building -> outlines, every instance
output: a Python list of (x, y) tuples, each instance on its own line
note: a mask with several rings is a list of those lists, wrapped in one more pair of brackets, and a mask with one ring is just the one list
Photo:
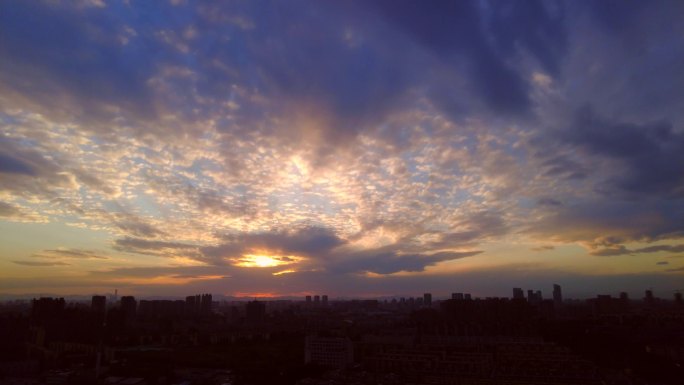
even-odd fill
[(315, 295), (314, 298), (314, 306), (319, 306), (320, 304), (320, 295)]
[(63, 313), (65, 306), (65, 302), (64, 298), (41, 297), (40, 299), (32, 299), (32, 305), (31, 314), (33, 318), (40, 319), (46, 318), (44, 319), (54, 318), (59, 316)]
[(305, 363), (314, 363), (324, 367), (333, 368), (343, 368), (353, 362), (353, 347), (352, 343), (348, 338), (334, 337), (329, 337), (307, 336), (305, 340)]
[(645, 293), (644, 301), (647, 306), (650, 306), (654, 304), (655, 302), (655, 298), (653, 294), (652, 290), (646, 290)]
[(558, 306), (562, 305), (562, 295), (561, 286), (557, 284), (553, 284), (553, 296), (554, 304)]
[(323, 295), (322, 298), (322, 305), (325, 307), (329, 306), (328, 305), (328, 295)]
[(423, 305), (426, 307), (431, 307), (432, 305), (432, 294), (430, 293), (424, 293), (423, 298)]
[(451, 295), (451, 299), (456, 300), (463, 300), (464, 298), (464, 297), (463, 293), (452, 293)]
[(312, 297), (311, 295), (307, 295), (305, 298), (306, 305), (310, 306), (312, 303)]
[(97, 295), (93, 295), (91, 301), (91, 310), (96, 313), (100, 314), (104, 314), (106, 310), (106, 298), (105, 296)]
[(526, 299), (525, 298), (524, 292), (522, 288), (513, 288), (513, 299), (522, 300)]
[(266, 306), (265, 302), (261, 302), (256, 300), (246, 303), (246, 322), (251, 324), (255, 324), (262, 323), (265, 319), (266, 310)]
[(133, 296), (121, 296), (121, 310), (123, 311), (125, 320), (129, 324), (133, 322), (136, 318), (137, 312), (137, 302)]
[(201, 296), (200, 313), (204, 315), (208, 315), (211, 314), (212, 310), (212, 295), (210, 294), (202, 294)]
[(472, 300), (472, 297), (470, 293), (465, 293), (464, 295), (464, 299), (467, 300)]

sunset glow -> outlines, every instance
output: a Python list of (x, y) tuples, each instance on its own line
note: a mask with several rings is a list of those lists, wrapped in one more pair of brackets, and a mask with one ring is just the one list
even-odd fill
[(246, 254), (234, 265), (244, 267), (259, 267), (261, 268), (272, 267), (296, 263), (298, 259), (297, 257), (289, 256), (285, 257), (264, 255), (260, 255)]

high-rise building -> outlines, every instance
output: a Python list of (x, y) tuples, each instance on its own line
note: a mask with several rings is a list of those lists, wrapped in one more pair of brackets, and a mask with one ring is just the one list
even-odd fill
[(682, 293), (680, 292), (676, 292), (674, 295), (674, 301), (677, 306), (681, 306), (683, 303), (682, 297)]
[(311, 295), (307, 295), (305, 298), (306, 303), (307, 305), (311, 305), (312, 301), (312, 297)]
[(451, 298), (451, 299), (456, 300), (463, 300), (464, 298), (464, 297), (463, 293), (452, 293)]
[(553, 298), (555, 305), (562, 305), (562, 295), (561, 286), (557, 284), (553, 284)]
[(195, 314), (196, 304), (196, 300), (195, 296), (187, 296), (185, 302), (185, 313), (189, 315), (191, 315)]
[(423, 305), (426, 307), (431, 307), (432, 305), (432, 294), (430, 293), (424, 293), (423, 298)]
[(525, 298), (524, 292), (522, 288), (513, 288), (513, 299), (519, 300), (520, 299), (524, 300)]
[(124, 314), (124, 317), (127, 323), (131, 323), (135, 320), (137, 311), (137, 302), (133, 296), (121, 296), (121, 309)]
[(646, 304), (647, 305), (653, 305), (655, 301), (655, 298), (653, 294), (652, 290), (646, 290), (645, 292), (645, 296), (644, 301)]
[(91, 310), (96, 313), (100, 314), (104, 314), (106, 310), (106, 298), (105, 296), (97, 295), (93, 295), (91, 301)]
[(265, 302), (261, 302), (256, 300), (246, 303), (246, 316), (245, 318), (248, 323), (252, 324), (256, 324), (264, 322), (266, 310), (266, 306)]
[(535, 298), (536, 296), (537, 301), (542, 301), (543, 297), (542, 296), (542, 292), (541, 290), (537, 290), (535, 293)]
[(472, 297), (470, 293), (465, 293), (464, 295), (464, 299), (467, 300), (472, 300)]
[(200, 313), (204, 315), (208, 315), (211, 314), (212, 310), (212, 295), (207, 293), (208, 294), (202, 294), (201, 296)]
[(64, 310), (65, 306), (65, 302), (64, 298), (40, 297), (42, 298), (32, 300), (32, 306), (31, 313), (32, 317), (39, 319), (45, 319), (58, 317)]
[(307, 336), (305, 339), (305, 363), (314, 363), (327, 368), (343, 368), (352, 363), (353, 363), (353, 344), (348, 338), (332, 337)]
[(323, 295), (322, 298), (322, 305), (325, 307), (329, 306), (328, 305), (328, 295)]
[(320, 295), (315, 295), (314, 298), (314, 306), (319, 306), (320, 304)]

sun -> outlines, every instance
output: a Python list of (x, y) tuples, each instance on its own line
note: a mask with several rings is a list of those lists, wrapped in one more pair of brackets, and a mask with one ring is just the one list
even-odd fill
[(273, 267), (277, 266), (286, 265), (298, 262), (301, 258), (293, 256), (284, 256), (256, 254), (245, 254), (240, 259), (236, 261), (235, 265), (243, 267), (257, 267), (262, 268)]

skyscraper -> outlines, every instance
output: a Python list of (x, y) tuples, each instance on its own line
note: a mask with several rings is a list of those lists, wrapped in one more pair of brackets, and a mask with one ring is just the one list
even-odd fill
[(133, 296), (121, 296), (121, 308), (124, 314), (124, 317), (127, 323), (131, 323), (135, 320), (137, 311), (137, 302)]
[(513, 299), (520, 299), (524, 300), (525, 299), (524, 292), (522, 288), (513, 288)]
[(265, 320), (266, 303), (255, 300), (247, 303), (246, 308), (246, 322), (253, 324), (257, 323), (261, 323)]
[(562, 295), (561, 286), (557, 284), (553, 284), (553, 298), (555, 305), (559, 306), (562, 305)]
[(432, 305), (432, 297), (431, 293), (424, 293), (423, 298), (423, 303), (425, 307), (431, 307)]
[(106, 310), (106, 296), (94, 295), (91, 300), (91, 310), (96, 313), (100, 314), (104, 314)]

